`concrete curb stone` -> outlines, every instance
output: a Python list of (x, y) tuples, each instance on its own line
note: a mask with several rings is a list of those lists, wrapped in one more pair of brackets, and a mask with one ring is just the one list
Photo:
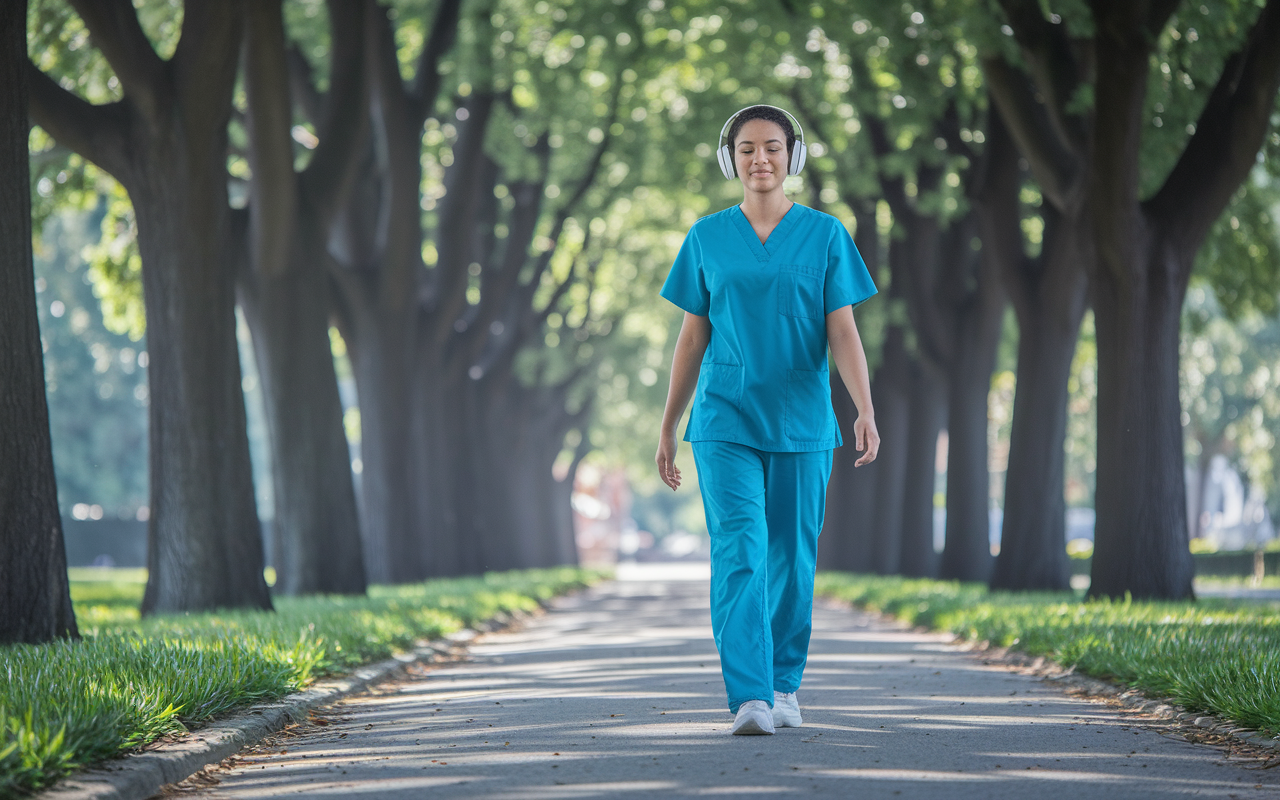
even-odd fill
[[(478, 635), (477, 630), (465, 629), (387, 660), (362, 667), (341, 678), (319, 682), (306, 690), (289, 695), (276, 701), (255, 705), (236, 715), (197, 729), (181, 739), (144, 752), (132, 754), (75, 773), (35, 796), (39, 800), (144, 800), (156, 794), (164, 785), (184, 780), (204, 767), (228, 757), (295, 722), (305, 719), (312, 709), (338, 700), (394, 677), (411, 665), (420, 663), (470, 641)], [(482, 631), (500, 628), (512, 618), (505, 615), (480, 626)]]

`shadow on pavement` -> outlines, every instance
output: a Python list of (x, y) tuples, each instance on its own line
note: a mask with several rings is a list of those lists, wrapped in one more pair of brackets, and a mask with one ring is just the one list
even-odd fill
[(1109, 706), (1063, 696), (1037, 680), (993, 667), (946, 644), (943, 636), (910, 631), (844, 608), (818, 607), (808, 670), (800, 694), (806, 725), (767, 737), (733, 737), (709, 625), (705, 582), (696, 579), (655, 582), (640, 578), (614, 582), (559, 602), (556, 609), (517, 631), (488, 635), (473, 645), (471, 661), (424, 672), (326, 710), (328, 725), (306, 726), (241, 759), (205, 797), (254, 798), (284, 796), (558, 798), (562, 797), (805, 796), (913, 798), (1158, 798), (1188, 795), (1230, 798), (1274, 797), (1278, 776), (1226, 763), (1216, 751), (1161, 735)]

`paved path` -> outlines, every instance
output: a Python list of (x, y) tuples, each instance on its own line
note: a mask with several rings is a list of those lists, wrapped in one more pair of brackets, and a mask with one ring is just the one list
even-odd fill
[(487, 636), (473, 645), (471, 662), (444, 666), (326, 710), (328, 726), (305, 726), (219, 772), (220, 783), (195, 794), (210, 799), (275, 797), (448, 798), (674, 797), (695, 795), (890, 798), (1160, 798), (1179, 797), (1252, 798), (1280, 796), (1280, 770), (1254, 770), (1223, 761), (1219, 751), (1162, 735), (1108, 705), (1066, 697), (1042, 682), (992, 666), (947, 645), (944, 637), (907, 631), (865, 615), (838, 608), (817, 608), (810, 662), (800, 694), (806, 725), (771, 737), (732, 737), (709, 626), (705, 582), (687, 581), (617, 581), (565, 601), (521, 630)]

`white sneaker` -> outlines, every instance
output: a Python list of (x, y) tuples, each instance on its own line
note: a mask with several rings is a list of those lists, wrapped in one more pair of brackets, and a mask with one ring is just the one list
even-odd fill
[(730, 732), (736, 735), (771, 735), (775, 733), (774, 723), (769, 705), (763, 700), (749, 700), (741, 704)]
[(802, 719), (796, 693), (785, 693), (774, 691), (774, 704), (772, 710), (772, 717), (775, 727), (801, 727)]

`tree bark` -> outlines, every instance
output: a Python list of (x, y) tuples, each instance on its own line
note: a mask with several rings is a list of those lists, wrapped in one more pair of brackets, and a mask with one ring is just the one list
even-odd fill
[(945, 543), (938, 574), (945, 579), (986, 582), (991, 572), (989, 500), (990, 490), (987, 437), (988, 433), (988, 402), (995, 347), (985, 342), (958, 343), (957, 353), (949, 366), (949, 401), (947, 411), (948, 444)]
[[(852, 445), (857, 410), (838, 372), (832, 369), (830, 376), (833, 407), (846, 445), (834, 451), (832, 474), (828, 485), (823, 528), (819, 539), (817, 559), (819, 569), (870, 573), (873, 532), (871, 515), (875, 499), (875, 462), (856, 469), (854, 464), (860, 455)], [(877, 384), (873, 390), (873, 397), (880, 398)]]
[(1084, 240), (1083, 232), (1051, 208), (1045, 212), (1045, 235), (1041, 270), (1022, 278), (1033, 281), (1014, 303), (1019, 321), (1017, 376), (1006, 483), (1001, 547), (990, 583), (995, 590), (1064, 590), (1069, 588), (1070, 568), (1065, 549), (1064, 450), (1069, 396), (1068, 382), (1086, 302), (1086, 280), (1077, 244)]
[(240, 2), (187, 2), (182, 37), (171, 61), (162, 62), (146, 40), (131, 4), (79, 1), (74, 4), (121, 81), (126, 99), (106, 106), (90, 106), (32, 67), (32, 112), (38, 122), (56, 138), (112, 173), (128, 190), (137, 218), (149, 343), (151, 516), (148, 527), (148, 581), (142, 605), (143, 614), (235, 607), (272, 607), (263, 575), (264, 556), (253, 492), (235, 326), (233, 256), (229, 251), (226, 175), (227, 129), (236, 70), (242, 11)]
[(351, 466), (328, 331), (330, 300), (323, 266), (322, 237), (304, 218), (291, 251), (289, 267), (283, 275), (246, 275), (241, 282), (241, 300), (252, 334), (262, 384), (271, 444), (275, 501), (274, 563), (277, 574), (276, 592), (291, 595), (314, 593), (363, 594), (367, 588)]
[(1169, 253), (1164, 264), (1148, 266), (1155, 274), (1138, 286), (1119, 287), (1103, 279), (1093, 292), (1098, 341), (1098, 463), (1096, 499), (1097, 520), (1090, 595), (1122, 596), (1128, 593), (1137, 598), (1182, 598), (1192, 596), (1193, 563), (1189, 551), (1182, 434), (1178, 388), (1180, 312), (1186, 284), (1176, 278), (1182, 271)]
[(1065, 548), (1064, 456), (1063, 452), (1068, 404), (1067, 382), (1076, 341), (1066, 330), (1049, 330), (1047, 325), (1023, 327), (1018, 350), (1018, 383), (1015, 396), (1007, 475), (1001, 548), (992, 578), (992, 588), (1010, 590), (1059, 590), (1069, 588), (1069, 568)]
[(415, 339), (412, 308), (386, 297), (378, 285), (378, 275), (350, 275), (348, 282), (365, 284), (361, 289), (347, 292), (346, 305), (352, 311), (344, 331), (355, 379), (361, 416), (361, 499), (360, 510), (366, 572), (371, 583), (402, 583), (418, 580), (425, 575), (420, 562), (430, 554), (422, 553), (413, 534), (414, 480), (411, 438), (413, 398), (412, 345)]
[(29, 134), (26, 67), (26, 1), (0, 5), (0, 338), (6, 343), (0, 349), (0, 475), (0, 644), (45, 642), (60, 637), (79, 636), (69, 592), (64, 545), (53, 464), (40, 335), (33, 274), (28, 139)]
[(939, 560), (934, 548), (934, 501), (937, 473), (936, 467), (938, 438), (948, 414), (950, 399), (947, 380), (931, 365), (917, 359), (911, 365), (908, 415), (910, 422), (907, 432), (904, 478), (901, 544), (899, 572), (908, 577), (938, 577)]
[(479, 567), (466, 553), (469, 542), (458, 534), (461, 483), (469, 477), (455, 454), (467, 452), (462, 422), (466, 412), (456, 380), (442, 371), (436, 358), (439, 354), (422, 345), (419, 350), (418, 361), (419, 394), (414, 411), (414, 456), (417, 460), (416, 474), (421, 478), (416, 496), (415, 518), (422, 544), (433, 555), (426, 567), (426, 574), (432, 576), (455, 576), (475, 573)]
[(911, 358), (906, 349), (905, 332), (900, 325), (891, 325), (887, 333), (881, 363), (873, 383), (873, 393), (877, 406), (877, 425), (882, 443), (877, 461), (860, 469), (871, 471), (874, 477), (875, 498), (872, 516), (871, 565), (873, 571), (882, 575), (898, 574), (901, 565), (903, 516), (906, 493), (905, 485), (908, 456), (907, 443), (910, 429), (911, 373)]
[[(223, 245), (227, 220), (225, 187), (220, 195), (212, 185), (193, 187), (183, 174), (157, 173), (140, 192), (136, 183), (128, 183), (137, 219), (148, 327), (151, 422), (150, 429), (151, 517), (148, 529), (148, 581), (143, 603), (143, 613), (178, 612), (240, 606), (272, 607), (263, 576), (264, 555), (253, 491), (238, 352), (235, 339), (234, 286), (228, 266), (233, 260)], [(152, 147), (159, 160), (166, 160), (164, 152)], [(174, 152), (171, 163), (184, 158)]]

